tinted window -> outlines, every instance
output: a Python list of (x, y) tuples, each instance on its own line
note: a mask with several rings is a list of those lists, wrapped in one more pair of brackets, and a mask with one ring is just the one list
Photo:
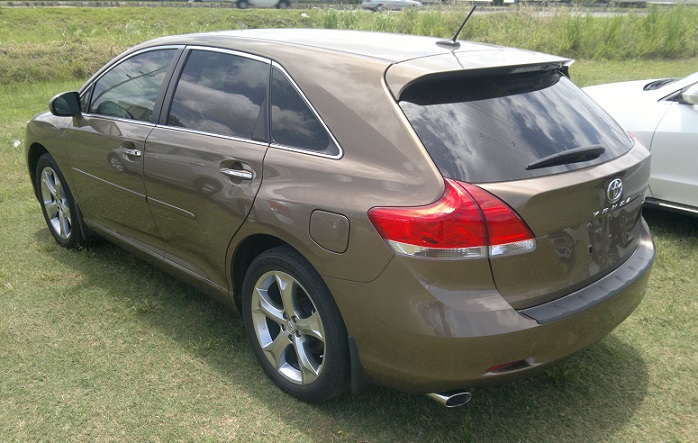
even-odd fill
[(135, 120), (146, 121), (151, 121), (156, 99), (159, 93), (164, 77), (175, 54), (175, 49), (152, 51), (136, 55), (120, 63), (100, 78), (95, 84), (93, 88), (92, 100), (89, 109), (90, 113)]
[(271, 95), (272, 101), (272, 139), (277, 144), (336, 155), (339, 151), (324, 127), (299, 93), (283, 72), (274, 68), (272, 76), (272, 91)]
[(265, 108), (269, 79), (269, 64), (264, 62), (226, 53), (196, 50), (189, 56), (176, 88), (168, 120), (169, 125), (182, 127), (199, 131), (249, 139), (266, 139), (266, 114), (261, 111)]
[[(418, 84), (407, 90), (401, 98), (400, 105), (437, 166), (444, 176), (460, 180), (480, 183), (513, 180), (557, 173), (586, 167), (610, 160), (628, 151), (632, 146), (632, 142), (624, 131), (603, 111), (568, 79), (557, 72), (540, 72), (475, 79), (443, 80)], [(578, 163), (527, 170), (529, 164), (556, 153), (595, 145), (601, 145), (606, 151), (597, 159)]]

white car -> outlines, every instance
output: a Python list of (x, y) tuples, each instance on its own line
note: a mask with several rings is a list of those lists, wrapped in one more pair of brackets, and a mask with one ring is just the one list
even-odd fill
[(362, 8), (377, 12), (388, 10), (400, 10), (410, 8), (422, 9), (423, 5), (421, 2), (413, 0), (364, 0), (362, 3)]
[(286, 9), (291, 7), (291, 0), (189, 0), (189, 2), (200, 2), (204, 1), (223, 2), (231, 2), (236, 4), (238, 8), (242, 9), (246, 9), (250, 7), (275, 7), (279, 9)]
[(647, 205), (698, 215), (698, 72), (681, 79), (668, 79), (635, 81), (587, 87), (583, 90), (602, 106), (623, 127), (642, 140), (652, 153), (651, 172), (647, 201)]

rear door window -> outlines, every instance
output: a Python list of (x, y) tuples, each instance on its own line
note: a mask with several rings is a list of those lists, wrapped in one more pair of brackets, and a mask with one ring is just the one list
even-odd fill
[(266, 113), (270, 66), (267, 62), (230, 53), (204, 50), (192, 50), (187, 60), (177, 85), (167, 121), (168, 125), (186, 128), (191, 130), (240, 138), (267, 141), (267, 124)]
[[(619, 156), (631, 149), (633, 143), (627, 134), (594, 102), (561, 73), (553, 71), (509, 75), (420, 82), (410, 87), (400, 96), (400, 106), (435, 163), (445, 177), (470, 182), (483, 183), (523, 179), (564, 172), (603, 163)], [(570, 150), (601, 145), (605, 152), (593, 160), (539, 168), (527, 169), (529, 165), (549, 156)]]

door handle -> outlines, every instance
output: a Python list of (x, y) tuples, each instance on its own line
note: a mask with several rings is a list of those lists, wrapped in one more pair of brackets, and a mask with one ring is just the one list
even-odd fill
[(138, 149), (125, 149), (124, 151), (126, 155), (136, 157), (141, 157), (142, 155), (142, 151)]
[(234, 169), (223, 167), (220, 170), (221, 173), (228, 176), (245, 180), (253, 180), (253, 172), (242, 169)]

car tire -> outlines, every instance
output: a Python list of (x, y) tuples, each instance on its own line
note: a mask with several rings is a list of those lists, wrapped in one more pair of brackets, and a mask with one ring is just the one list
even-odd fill
[(282, 0), (278, 2), (276, 7), (279, 9), (286, 9), (290, 8), (290, 2), (286, 0)]
[(248, 9), (249, 7), (249, 2), (245, 0), (240, 0), (236, 2), (238, 9)]
[(65, 179), (55, 161), (50, 154), (46, 153), (39, 158), (36, 169), (35, 184), (45, 220), (50, 231), (57, 243), (68, 249), (75, 249), (85, 244), (85, 239), (80, 228), (79, 213), (74, 199)]
[(350, 371), (347, 336), (347, 332), (338, 309), (327, 287), (314, 267), (297, 252), (287, 245), (268, 250), (260, 255), (251, 264), (244, 279), (242, 307), (247, 334), (257, 358), (266, 373), (279, 388), (302, 401), (319, 402), (335, 397), (348, 388)]

